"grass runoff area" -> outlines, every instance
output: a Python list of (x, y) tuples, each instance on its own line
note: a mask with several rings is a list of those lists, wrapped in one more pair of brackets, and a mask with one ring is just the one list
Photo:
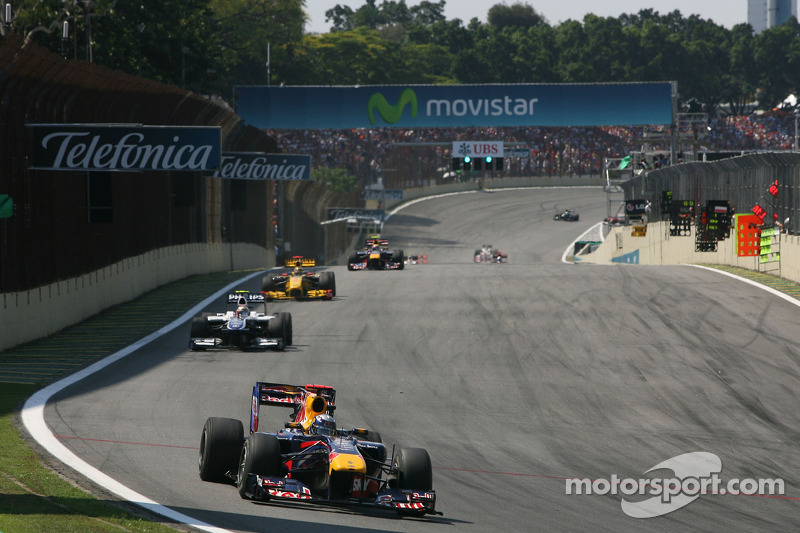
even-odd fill
[(250, 273), (239, 271), (194, 276), (163, 286), (132, 301), (114, 307), (77, 325), (69, 327), (51, 336), (0, 353), (0, 533), (104, 533), (108, 532), (163, 533), (189, 529), (130, 505), (125, 505), (113, 497), (96, 496), (79, 486), (90, 486), (88, 481), (72, 482), (61, 476), (56, 469), (72, 472), (59, 463), (52, 466), (33, 448), (20, 420), (20, 410), (26, 399), (45, 386), (103, 357), (114, 353), (178, 318), (209, 295)]
[[(32, 447), (19, 421), (19, 412), (25, 400), (42, 387), (104, 356), (112, 354), (176, 319), (209, 295), (248, 274), (244, 272), (224, 272), (190, 277), (154, 290), (133, 301), (116, 306), (52, 336), (0, 353), (0, 533), (105, 533), (110, 532), (163, 533), (189, 529), (123, 504), (113, 498), (98, 497), (79, 487), (89, 485), (85, 480), (78, 483), (69, 481), (56, 472), (54, 467), (69, 470), (57, 465), (51, 466)], [(730, 272), (774, 288), (800, 299), (800, 285), (771, 275), (727, 266), (707, 265)]]

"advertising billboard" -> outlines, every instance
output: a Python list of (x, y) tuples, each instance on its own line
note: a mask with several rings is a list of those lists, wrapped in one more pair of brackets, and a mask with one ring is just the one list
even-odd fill
[(387, 127), (409, 128), (422, 127), (481, 127), (574, 126), (671, 124), (672, 120), (672, 82), (654, 82), (649, 83), (434, 85), (398, 86), (236, 86), (235, 91), (237, 113), (248, 123), (261, 129), (337, 129)]

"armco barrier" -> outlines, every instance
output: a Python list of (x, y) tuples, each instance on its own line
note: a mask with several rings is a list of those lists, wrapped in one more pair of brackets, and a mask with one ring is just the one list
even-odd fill
[(0, 351), (50, 334), (81, 321), (111, 306), (126, 302), (160, 286), (192, 275), (223, 271), (266, 268), (274, 265), (274, 255), (261, 247), (249, 244), (217, 244), (188, 244), (155, 250), (119, 262), (85, 275), (25, 291), (0, 295)]

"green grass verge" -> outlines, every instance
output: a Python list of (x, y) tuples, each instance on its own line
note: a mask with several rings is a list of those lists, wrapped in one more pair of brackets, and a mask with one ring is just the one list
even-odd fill
[[(98, 359), (116, 352), (179, 317), (210, 294), (244, 276), (248, 272), (226, 272), (190, 277), (152, 291), (133, 301), (116, 306), (52, 336), (0, 353), (0, 533), (104, 533), (109, 532), (164, 533), (187, 528), (151, 521), (133, 512), (128, 512), (119, 502), (99, 499), (61, 477), (47, 463), (27, 442), (14, 421), (25, 400), (42, 387)], [(88, 359), (83, 339), (92, 338), (95, 349)], [(97, 338), (97, 332), (106, 330), (108, 324), (113, 324), (113, 334)]]
[(24, 400), (38, 390), (39, 386), (24, 384), (1, 384), (0, 389), (0, 447), (0, 531), (7, 533), (38, 533), (47, 532), (70, 533), (97, 533), (125, 531), (139, 533), (175, 532), (174, 528), (147, 520), (128, 512), (119, 507), (97, 499), (66, 481), (47, 466), (22, 437), (13, 420), (14, 414)]

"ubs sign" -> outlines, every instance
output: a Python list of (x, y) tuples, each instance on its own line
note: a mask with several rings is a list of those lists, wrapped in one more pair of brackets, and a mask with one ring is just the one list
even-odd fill
[(499, 158), (504, 156), (504, 142), (476, 141), (453, 141), (452, 157), (457, 158), (470, 157), (477, 158), (494, 157)]

